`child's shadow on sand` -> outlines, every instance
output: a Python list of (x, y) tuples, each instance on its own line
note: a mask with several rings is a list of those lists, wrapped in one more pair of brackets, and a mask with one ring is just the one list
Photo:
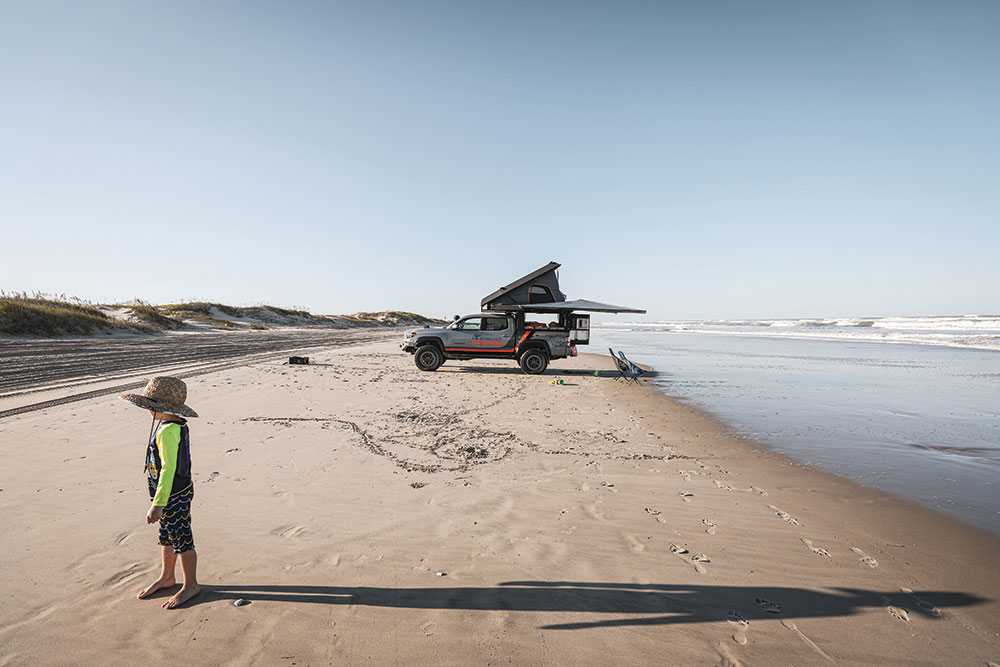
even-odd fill
[(901, 607), (931, 619), (943, 618), (941, 608), (966, 606), (988, 602), (987, 598), (960, 592), (926, 591), (870, 591), (842, 588), (823, 591), (785, 587), (763, 587), (522, 581), (502, 583), (495, 587), (399, 588), (329, 586), (253, 586), (231, 585), (203, 586), (202, 594), (188, 605), (241, 598), (253, 602), (279, 602), (421, 609), (489, 610), (602, 614), (632, 614), (636, 617), (544, 625), (541, 629), (574, 629), (726, 621), (728, 613), (737, 612), (743, 619), (832, 617), (853, 615), (870, 608)]

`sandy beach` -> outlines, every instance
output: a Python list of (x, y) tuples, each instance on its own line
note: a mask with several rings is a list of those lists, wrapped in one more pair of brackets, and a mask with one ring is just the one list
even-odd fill
[(589, 355), (554, 363), (545, 376), (526, 376), (511, 362), (448, 362), (436, 373), (421, 373), (393, 341), (310, 352), (310, 366), (288, 366), (275, 359), (190, 377), (187, 402), (203, 416), (190, 422), (196, 491), (192, 515), (203, 593), (180, 610), (159, 608), (168, 591), (139, 602), (135, 592), (157, 577), (156, 529), (143, 523), (149, 504), (142, 467), (150, 418), (141, 410), (107, 395), (0, 419), (0, 560), (0, 665), (300, 665), (646, 665), (1000, 665), (1000, 538), (903, 500), (815, 471), (733, 436), (707, 415), (650, 389), (613, 381), (606, 358)]

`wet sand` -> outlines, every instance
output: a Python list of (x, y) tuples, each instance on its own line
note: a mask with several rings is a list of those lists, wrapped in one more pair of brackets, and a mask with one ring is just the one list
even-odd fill
[(149, 419), (142, 410), (105, 396), (0, 419), (0, 505), (1, 557), (0, 664), (232, 664), (236, 665), (425, 664), (597, 665), (602, 664), (900, 664), (927, 665), (1000, 663), (1000, 577), (995, 566), (1000, 539), (897, 498), (803, 467), (734, 436), (701, 412), (651, 391), (611, 380), (605, 359), (588, 355), (555, 363), (544, 377), (527, 376), (505, 361), (448, 363), (436, 373), (420, 373), (392, 342), (311, 353), (314, 365), (294, 368), (270, 361), (189, 378), (189, 403), (204, 416), (191, 422), (196, 488), (193, 512), (202, 594), (179, 611), (159, 608), (167, 592), (139, 602), (134, 594), (158, 574), (156, 530), (143, 521), (149, 503), (141, 468)]

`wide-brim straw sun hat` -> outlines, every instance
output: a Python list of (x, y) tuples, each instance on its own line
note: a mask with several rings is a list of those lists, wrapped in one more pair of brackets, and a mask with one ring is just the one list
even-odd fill
[(167, 376), (160, 376), (151, 378), (140, 395), (131, 393), (121, 394), (119, 398), (142, 408), (162, 413), (183, 417), (198, 417), (197, 413), (185, 403), (187, 396), (186, 384), (178, 378)]

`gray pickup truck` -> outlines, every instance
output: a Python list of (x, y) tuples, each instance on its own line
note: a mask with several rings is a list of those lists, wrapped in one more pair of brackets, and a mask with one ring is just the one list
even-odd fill
[(446, 327), (412, 329), (405, 332), (401, 348), (414, 355), (415, 366), (424, 371), (434, 371), (448, 359), (502, 358), (516, 360), (526, 374), (540, 374), (545, 371), (551, 359), (558, 359), (576, 355), (575, 338), (569, 324), (589, 326), (589, 316), (575, 316), (576, 322), (570, 322), (569, 314), (560, 314), (558, 321), (547, 323), (526, 321), (523, 313), (486, 312), (457, 319)]

